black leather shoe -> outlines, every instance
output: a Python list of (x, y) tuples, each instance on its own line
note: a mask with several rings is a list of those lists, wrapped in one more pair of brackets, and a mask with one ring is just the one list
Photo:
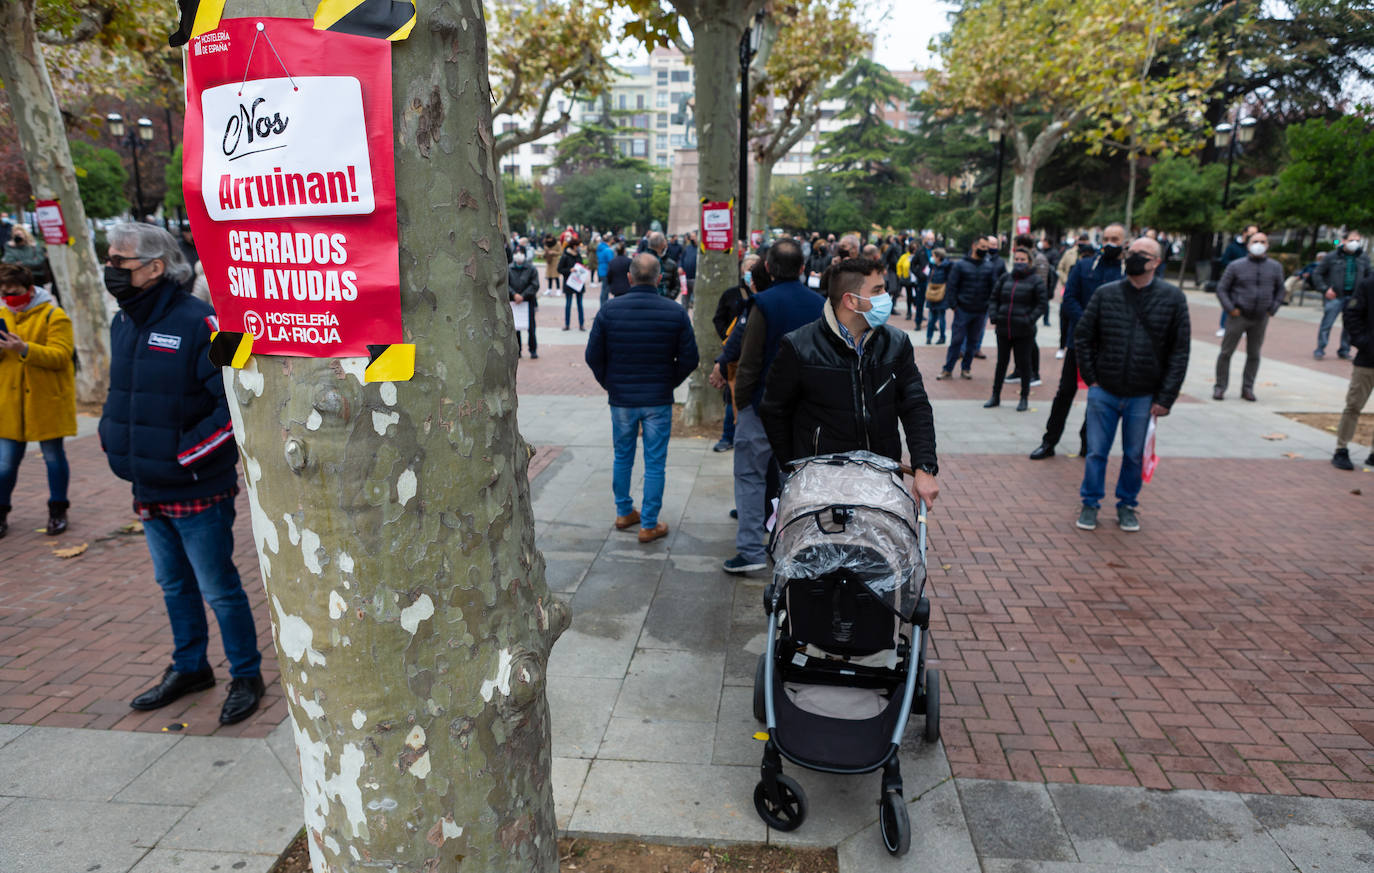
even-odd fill
[(67, 512), (70, 504), (65, 501), (50, 501), (48, 505), (49, 509), (49, 519), (45, 533), (49, 536), (55, 536), (64, 533), (68, 528)]
[(160, 683), (132, 700), (130, 706), (137, 710), (153, 710), (169, 704), (187, 694), (202, 691), (213, 687), (215, 683), (214, 675), (210, 667), (202, 671), (182, 673), (169, 666), (166, 670)]
[(1029, 410), (1027, 398), (1023, 397), (1019, 400), (1016, 411), (1021, 412)]
[(994, 397), (987, 401), (983, 406), (983, 408), (994, 408), (1000, 406), (1000, 398)]
[(265, 689), (264, 684), (260, 675), (231, 678), (228, 694), (219, 717), (219, 722), (224, 725), (234, 724), (247, 718), (257, 709)]
[(1055, 455), (1054, 447), (1046, 443), (1043, 443), (1030, 453), (1029, 458), (1032, 460), (1041, 460), (1051, 457)]

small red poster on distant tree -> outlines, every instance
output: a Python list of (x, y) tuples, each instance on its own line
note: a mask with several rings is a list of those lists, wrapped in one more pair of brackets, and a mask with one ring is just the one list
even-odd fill
[(367, 356), (368, 346), (401, 342), (401, 331), (391, 89), (391, 44), (384, 40), (315, 29), (310, 19), (248, 18), (222, 20), (218, 28), (190, 40), (188, 47), (184, 180), (186, 208), (222, 330), (254, 334), (253, 353), (318, 357)]
[(701, 206), (701, 251), (729, 252), (733, 250), (734, 229), (733, 224), (734, 216), (733, 201), (715, 202), (703, 200)]
[(1026, 235), (1030, 233), (1031, 229), (1031, 219), (1027, 216), (1022, 216), (1017, 218), (1016, 223), (1016, 231), (1018, 235)]
[(59, 201), (55, 200), (37, 200), (35, 206), (37, 221), (44, 242), (48, 245), (67, 245), (71, 242), (64, 220)]

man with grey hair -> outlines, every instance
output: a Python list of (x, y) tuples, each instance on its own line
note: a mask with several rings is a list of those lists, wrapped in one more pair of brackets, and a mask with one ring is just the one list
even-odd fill
[[(607, 390), (611, 411), (614, 457), (612, 483), (616, 514), (613, 526), (618, 530), (629, 530), (639, 525), (638, 542), (650, 543), (669, 534), (668, 524), (659, 521), (666, 474), (666, 459), (672, 423), (673, 390), (697, 367), (699, 357), (692, 326), (685, 309), (658, 294), (659, 258), (653, 251), (635, 255), (629, 267), (630, 290), (610, 300), (595, 316), (585, 352), (585, 360), (600, 385)], [(641, 511), (635, 510), (630, 488), (637, 443), (642, 432), (644, 451), (644, 478)]]
[[(659, 276), (655, 283), (660, 295), (671, 300), (676, 299), (679, 294), (680, 284), (678, 276), (679, 268), (677, 260), (667, 254), (668, 248), (668, 243), (664, 235), (660, 232), (654, 231), (647, 236), (647, 245), (649, 250), (658, 260)], [(631, 279), (632, 285), (635, 281), (632, 273)]]
[(254, 619), (232, 558), (238, 459), (221, 371), (208, 360), (209, 337), (219, 327), (210, 305), (187, 294), (183, 288), (191, 272), (174, 239), (163, 229), (144, 224), (118, 224), (110, 230), (104, 283), (120, 308), (111, 325), (110, 386), (99, 426), (100, 440), (113, 473), (132, 484), (134, 508), (143, 522), (145, 537), (172, 629), (174, 653), (159, 683), (130, 702), (135, 710), (152, 710), (214, 685), (215, 678), (207, 657), (208, 627), (202, 598), (214, 610), (232, 678), (219, 718), (221, 725), (241, 721), (256, 711), (264, 691)]
[(1216, 293), (1223, 310), (1229, 315), (1217, 361), (1213, 400), (1223, 400), (1229, 380), (1230, 360), (1243, 334), (1246, 339), (1246, 359), (1242, 373), (1241, 397), (1245, 400), (1255, 402), (1254, 386), (1261, 357), (1261, 351), (1269, 319), (1279, 311), (1284, 295), (1284, 272), (1280, 263), (1268, 256), (1268, 236), (1257, 229), (1248, 238), (1246, 256), (1228, 263), (1218, 283)]

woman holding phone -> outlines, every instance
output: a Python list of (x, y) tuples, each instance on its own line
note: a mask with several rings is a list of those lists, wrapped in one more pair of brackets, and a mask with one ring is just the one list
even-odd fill
[(11, 498), (27, 442), (38, 442), (46, 465), (49, 493), (47, 535), (59, 535), (67, 529), (69, 470), (62, 439), (76, 434), (72, 322), (45, 289), (35, 286), (33, 274), (23, 265), (3, 262), (0, 266), (0, 293), (4, 305), (0, 307), (0, 538), (7, 533)]

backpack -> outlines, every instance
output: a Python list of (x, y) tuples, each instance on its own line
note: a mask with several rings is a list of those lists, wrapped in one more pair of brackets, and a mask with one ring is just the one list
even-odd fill
[(898, 260), (896, 267), (896, 273), (899, 278), (904, 280), (910, 278), (910, 269), (911, 253), (904, 253)]

